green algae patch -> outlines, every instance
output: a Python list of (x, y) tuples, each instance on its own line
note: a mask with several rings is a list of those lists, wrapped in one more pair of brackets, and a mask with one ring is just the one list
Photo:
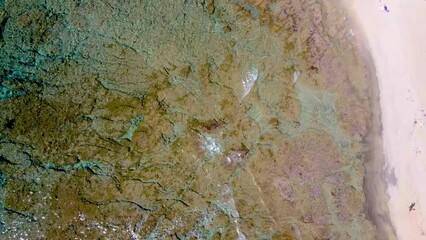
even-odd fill
[(130, 120), (130, 125), (125, 135), (121, 136), (119, 140), (124, 139), (131, 141), (135, 132), (137, 129), (140, 123), (144, 120), (144, 116), (142, 115), (138, 115)]
[(86, 161), (82, 161), (73, 165), (61, 165), (59, 166), (52, 163), (46, 163), (41, 166), (44, 168), (50, 170), (61, 171), (66, 172), (74, 170), (79, 170), (86, 169), (92, 172), (96, 172), (98, 170), (102, 170), (102, 169), (101, 165), (95, 162)]
[(4, 173), (2, 173), (4, 172), (0, 170), (0, 189), (3, 188), (3, 187), (6, 183), (7, 179)]
[(10, 98), (14, 95), (12, 90), (10, 88), (3, 86), (1, 87), (0, 88), (0, 99), (6, 99)]

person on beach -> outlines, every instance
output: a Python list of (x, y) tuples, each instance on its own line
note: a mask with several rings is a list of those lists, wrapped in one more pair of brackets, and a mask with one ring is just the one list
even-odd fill
[(385, 5), (381, 5), (380, 8), (381, 11), (389, 12), (389, 7), (388, 9), (387, 5), (383, 4)]
[(383, 7), (384, 11), (389, 12), (389, 10), (387, 6), (388, 5), (384, 5)]
[(415, 205), (415, 202), (411, 203), (411, 205), (409, 207), (409, 212), (411, 212), (411, 211), (416, 209), (414, 209)]

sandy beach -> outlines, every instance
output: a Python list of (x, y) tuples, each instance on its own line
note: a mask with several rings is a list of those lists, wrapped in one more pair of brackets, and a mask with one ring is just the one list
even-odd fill
[[(399, 1), (395, 0), (383, 1), (353, 0), (346, 4), (359, 26), (353, 33), (369, 51), (374, 62), (380, 93), (380, 99), (381, 117), (383, 129), (383, 144), (385, 160), (384, 174), (387, 184), (387, 193), (389, 197), (387, 201), (389, 216), (398, 239), (405, 240), (426, 239), (426, 189), (424, 185), (426, 181), (426, 84), (423, 74), (426, 61), (426, 29), (422, 24), (426, 19), (426, 1), (418, 0)], [(413, 210), (409, 212), (409, 206), (415, 202)], [(382, 239), (389, 239), (389, 236), (381, 236)]]

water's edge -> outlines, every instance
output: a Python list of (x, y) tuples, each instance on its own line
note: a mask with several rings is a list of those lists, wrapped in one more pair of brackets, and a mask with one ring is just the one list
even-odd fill
[[(370, 120), (370, 124), (369, 134), (366, 138), (367, 145), (370, 146), (364, 165), (365, 173), (363, 185), (366, 197), (366, 208), (368, 216), (377, 228), (375, 239), (386, 240), (397, 239), (395, 230), (390, 218), (388, 204), (389, 195), (387, 193), (387, 183), (384, 176), (385, 160), (385, 155), (383, 145), (383, 128), (381, 118), (380, 95), (379, 81), (376, 74), (375, 64), (368, 47), (368, 43), (361, 28), (353, 16), (350, 16), (353, 28), (356, 29), (358, 45), (358, 50), (364, 63), (368, 81), (369, 81), (369, 100), (372, 111), (372, 116)], [(347, 10), (349, 16), (351, 11)]]

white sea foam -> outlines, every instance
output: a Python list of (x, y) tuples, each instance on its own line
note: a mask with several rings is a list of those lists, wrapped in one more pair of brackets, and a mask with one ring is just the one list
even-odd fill
[(221, 153), (221, 145), (213, 138), (209, 136), (208, 136), (204, 138), (204, 147), (208, 152), (211, 156), (217, 155)]
[(255, 82), (258, 78), (259, 72), (257, 68), (251, 68), (242, 79), (243, 89), (244, 87), (244, 92), (243, 97), (244, 97), (249, 94)]
[(299, 72), (295, 71), (293, 74), (293, 83), (296, 83), (297, 79), (298, 81), (299, 76)]

